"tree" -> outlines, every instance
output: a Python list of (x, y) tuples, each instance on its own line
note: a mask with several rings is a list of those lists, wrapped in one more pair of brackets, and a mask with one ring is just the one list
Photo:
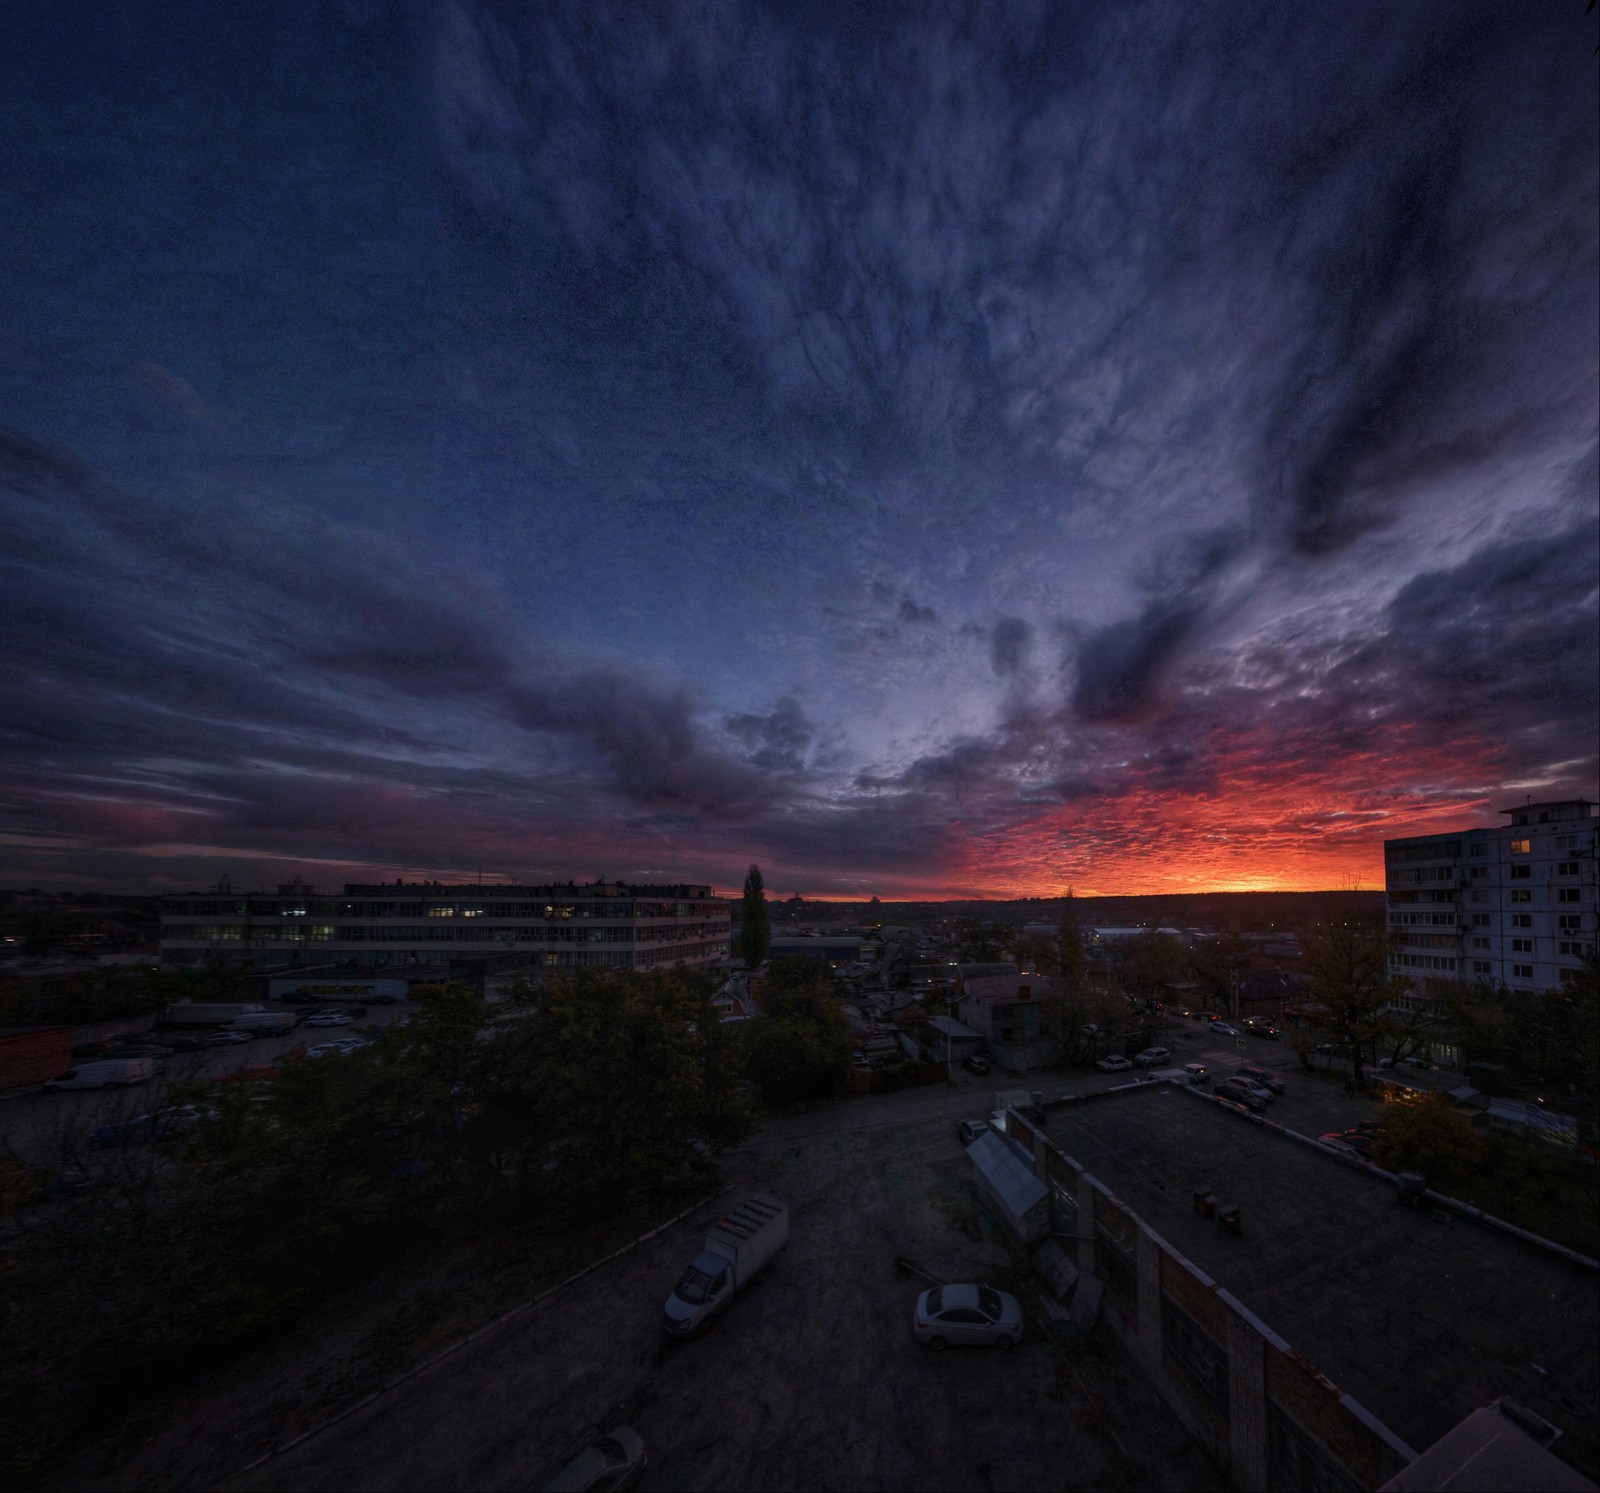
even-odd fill
[(1351, 907), (1305, 929), (1301, 936), (1305, 952), (1307, 983), (1303, 1012), (1311, 1027), (1324, 1033), (1350, 1059), (1357, 1084), (1362, 1084), (1367, 1055), (1383, 1027), (1385, 1009), (1406, 990), (1406, 982), (1389, 974), (1390, 941), (1384, 928)]
[(959, 963), (987, 963), (1004, 962), (1010, 959), (1014, 930), (1009, 926), (971, 917), (962, 917), (957, 922), (957, 957)]
[(1488, 1151), (1469, 1119), (1442, 1094), (1431, 1093), (1388, 1103), (1384, 1107), (1384, 1127), (1373, 1144), (1373, 1159), (1388, 1171), (1411, 1171), (1421, 1174), (1432, 1187), (1446, 1191), (1479, 1178)]
[(1146, 929), (1118, 942), (1112, 957), (1124, 989), (1142, 1003), (1157, 999), (1181, 979), (1187, 965), (1182, 944), (1170, 934), (1154, 929)]
[(1248, 965), (1250, 945), (1237, 927), (1229, 926), (1216, 936), (1200, 941), (1190, 954), (1190, 966), (1195, 979), (1205, 990), (1208, 1003), (1215, 1009), (1228, 1010), (1234, 1017), (1239, 1014), (1234, 999), (1238, 980)]
[(833, 995), (833, 973), (826, 961), (814, 957), (776, 960), (761, 994), (762, 1013), (746, 1027), (747, 1076), (760, 1087), (764, 1101), (772, 1105), (791, 1102), (830, 1092), (849, 1072), (853, 1042), (849, 1026)]
[(741, 931), (741, 953), (747, 968), (757, 968), (767, 956), (771, 941), (769, 913), (764, 894), (764, 885), (759, 865), (751, 864), (744, 883)]

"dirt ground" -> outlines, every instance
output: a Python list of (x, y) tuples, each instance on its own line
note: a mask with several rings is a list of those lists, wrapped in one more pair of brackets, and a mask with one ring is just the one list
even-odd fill
[[(638, 1428), (650, 1453), (645, 1489), (890, 1489), (1223, 1488), (1221, 1476), (1110, 1338), (1067, 1356), (1034, 1331), (1014, 1353), (969, 1349), (934, 1355), (914, 1343), (909, 1320), (921, 1282), (896, 1273), (896, 1255), (908, 1256), (944, 1280), (983, 1280), (1036, 1301), (1033, 1277), (977, 1200), (950, 1113), (963, 1099), (952, 1094), (838, 1110), (826, 1126), (777, 1123), (728, 1164), (734, 1189), (718, 1206), (763, 1189), (791, 1205), (791, 1246), (703, 1340), (674, 1346), (662, 1341), (659, 1308), (718, 1208), (709, 1207), (249, 1475), (238, 1472), (268, 1445), (306, 1428), (339, 1400), (325, 1385), (316, 1405), (283, 1403), (283, 1365), (238, 1374), (173, 1417), (113, 1470), (87, 1465), (64, 1485), (75, 1488), (404, 1489), (539, 1488), (596, 1429), (621, 1419)], [(258, 1409), (275, 1372), (281, 1407), (268, 1427)]]

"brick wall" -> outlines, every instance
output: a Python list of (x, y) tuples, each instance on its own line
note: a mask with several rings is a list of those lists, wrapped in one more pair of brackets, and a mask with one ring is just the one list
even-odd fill
[(29, 1086), (50, 1080), (72, 1067), (71, 1054), (72, 1028), (63, 1026), (28, 1029), (0, 1033), (0, 1090)]
[(1296, 1353), (1285, 1353), (1268, 1343), (1265, 1352), (1265, 1386), (1268, 1397), (1279, 1405), (1337, 1461), (1342, 1464), (1366, 1486), (1375, 1487), (1385, 1480), (1383, 1445), (1377, 1436), (1342, 1405), (1337, 1388)]

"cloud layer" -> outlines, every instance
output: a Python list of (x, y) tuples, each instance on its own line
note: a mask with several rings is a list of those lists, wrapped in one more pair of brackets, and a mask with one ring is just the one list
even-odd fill
[(1325, 884), (1377, 875), (1383, 835), (1487, 816), (1511, 795), (1596, 793), (1597, 224), (1592, 35), (1566, 16), (1487, 7), (997, 7), (819, 16), (748, 7), (447, 5), (265, 26), (252, 53), (205, 8), (83, 48), (41, 21), (0, 105), (27, 163), (0, 199), (0, 313), (13, 332), (0, 379), (13, 426), (0, 445), (4, 879), (181, 884), (217, 874), (676, 874), (730, 885), (757, 858), (771, 886), (819, 894)]

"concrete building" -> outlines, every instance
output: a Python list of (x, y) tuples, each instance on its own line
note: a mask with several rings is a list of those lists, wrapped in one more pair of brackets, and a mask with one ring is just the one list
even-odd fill
[(1393, 972), (1413, 978), (1444, 977), (1531, 991), (1556, 988), (1575, 977), (1586, 952), (1594, 952), (1600, 901), (1600, 819), (1589, 800), (1537, 802), (1501, 811), (1508, 823), (1443, 834), (1386, 840), (1385, 861), (1388, 927), (1399, 944), (1392, 957)]
[(708, 966), (730, 955), (730, 915), (727, 900), (714, 897), (709, 886), (571, 882), (537, 886), (422, 883), (347, 884), (339, 896), (324, 895), (296, 880), (271, 894), (238, 892), (226, 887), (199, 894), (162, 897), (161, 950), (165, 967), (222, 963), (250, 968), (310, 965), (373, 966), (482, 962), (528, 970), (591, 967), (642, 969), (665, 965)]

